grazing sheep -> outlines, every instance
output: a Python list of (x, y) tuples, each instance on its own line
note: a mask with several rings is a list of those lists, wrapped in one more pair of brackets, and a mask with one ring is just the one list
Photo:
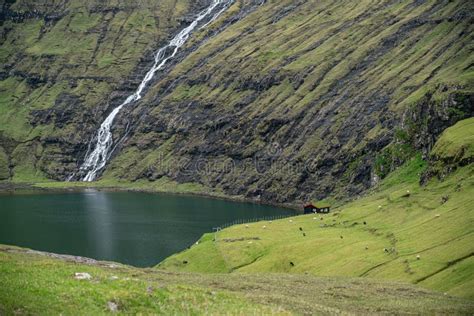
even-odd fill
[(370, 248), (367, 246), (365, 246), (365, 249), (368, 250)]
[(246, 228), (250, 228), (249, 227), (248, 223), (247, 225), (245, 225)]
[(418, 260), (420, 260), (421, 256), (420, 258), (420, 255), (417, 255), (416, 258)]
[(261, 228), (266, 229), (266, 226), (265, 225)]
[(290, 219), (289, 222), (292, 223), (294, 221)]
[(313, 220), (317, 220), (317, 217), (313, 217)]
[(119, 307), (119, 306), (116, 302), (110, 301), (108, 303), (107, 301), (107, 306), (110, 311), (114, 313), (118, 311)]
[(379, 209), (382, 208), (382, 205), (379, 205), (378, 207)]
[(436, 214), (435, 216), (436, 218), (440, 217), (440, 214)]
[(449, 196), (447, 195), (443, 195), (445, 196), (442, 196), (441, 200), (441, 204), (442, 204), (446, 203), (449, 199)]
[(74, 278), (78, 280), (88, 280), (92, 279), (92, 277), (89, 273), (83, 272), (77, 272), (74, 274)]

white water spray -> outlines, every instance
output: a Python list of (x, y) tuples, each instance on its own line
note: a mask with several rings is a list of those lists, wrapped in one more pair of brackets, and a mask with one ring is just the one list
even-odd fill
[[(155, 55), (155, 60), (153, 66), (147, 73), (137, 89), (133, 94), (127, 97), (125, 101), (114, 109), (103, 122), (98, 131), (96, 141), (94, 146), (89, 147), (94, 149), (87, 154), (84, 162), (79, 170), (80, 174), (85, 174), (82, 181), (93, 181), (105, 166), (110, 156), (110, 150), (113, 144), (111, 129), (114, 120), (117, 114), (121, 111), (123, 107), (136, 101), (141, 99), (143, 91), (156, 72), (164, 67), (168, 61), (175, 57), (179, 49), (189, 38), (192, 31), (202, 22), (207, 21), (201, 28), (203, 28), (210, 24), (232, 4), (234, 0), (213, 0), (210, 6), (201, 12), (192, 23), (180, 32), (165, 46), (159, 49)], [(170, 50), (172, 54), (167, 54)]]

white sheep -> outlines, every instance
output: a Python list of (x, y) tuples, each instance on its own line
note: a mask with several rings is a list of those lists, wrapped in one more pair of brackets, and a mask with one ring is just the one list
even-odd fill
[(74, 274), (74, 278), (78, 280), (88, 280), (92, 279), (92, 277), (89, 273), (83, 272), (77, 272)]

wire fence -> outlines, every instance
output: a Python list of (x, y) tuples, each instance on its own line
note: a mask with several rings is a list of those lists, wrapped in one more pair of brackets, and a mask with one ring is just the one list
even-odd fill
[(299, 214), (283, 214), (285, 215), (281, 215), (267, 216), (254, 218), (246, 219), (239, 219), (223, 224), (218, 227), (215, 228), (215, 230), (219, 230), (235, 225), (245, 224), (257, 222), (262, 221), (270, 221), (282, 219), (295, 216)]

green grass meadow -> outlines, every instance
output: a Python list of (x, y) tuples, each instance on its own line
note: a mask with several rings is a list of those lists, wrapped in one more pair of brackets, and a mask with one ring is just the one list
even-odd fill
[[(432, 178), (426, 186), (419, 185), (420, 177), (427, 167), (426, 162), (417, 156), (387, 177), (380, 185), (366, 196), (334, 209), (330, 214), (306, 215), (271, 222), (265, 221), (243, 225), (232, 226), (217, 233), (204, 235), (197, 245), (162, 262), (158, 268), (176, 271), (228, 273), (233, 272), (260, 273), (264, 272), (306, 274), (318, 276), (333, 276), (362, 277), (402, 281), (421, 285), (427, 288), (474, 299), (474, 166), (470, 164), (459, 168), (443, 180)], [(448, 156), (471, 152), (474, 144), (469, 136), (473, 134), (472, 118), (458, 123), (445, 131), (435, 146), (434, 155), (444, 159), (443, 152)]]

